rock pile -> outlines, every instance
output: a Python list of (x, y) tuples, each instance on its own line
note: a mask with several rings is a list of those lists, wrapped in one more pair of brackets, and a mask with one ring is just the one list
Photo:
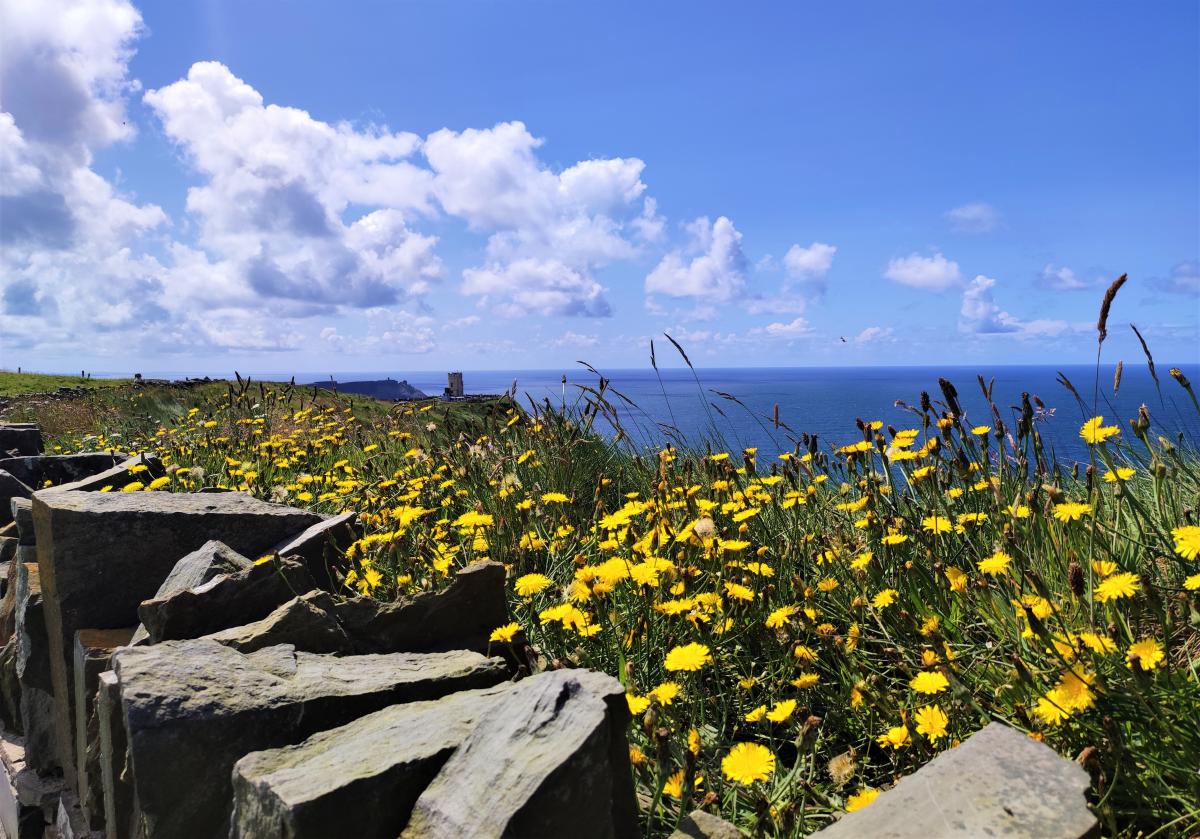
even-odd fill
[(634, 836), (637, 820), (625, 732), (630, 714), (618, 681), (590, 671), (554, 671), (514, 681), (510, 661), (490, 654), (488, 634), (507, 621), (503, 566), (482, 562), (461, 571), (445, 590), (386, 604), (339, 593), (337, 564), (346, 546), (361, 534), (354, 515), (326, 517), (235, 493), (127, 493), (103, 491), (163, 471), (155, 460), (107, 453), (46, 457), (35, 427), (0, 427), (0, 504), (7, 513), (0, 531), (0, 752), (0, 828), (7, 837), (97, 837), (163, 839), (242, 837), (552, 836)]

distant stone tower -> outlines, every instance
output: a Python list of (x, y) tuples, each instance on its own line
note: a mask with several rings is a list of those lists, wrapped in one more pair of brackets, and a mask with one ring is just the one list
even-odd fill
[(448, 399), (461, 398), (464, 396), (463, 376), (462, 372), (456, 371), (448, 373), (448, 385), (444, 392), (444, 397)]

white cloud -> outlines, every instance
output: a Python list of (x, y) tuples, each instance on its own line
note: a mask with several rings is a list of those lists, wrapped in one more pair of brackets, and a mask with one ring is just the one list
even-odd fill
[(830, 269), (838, 247), (823, 243), (815, 242), (806, 248), (794, 243), (784, 256), (783, 262), (790, 278), (805, 282), (822, 283)]
[(994, 231), (1001, 225), (1001, 218), (999, 212), (989, 204), (982, 202), (971, 202), (950, 210), (944, 215), (952, 229), (957, 232), (970, 233), (985, 233)]
[(470, 315), (459, 318), (450, 320), (441, 325), (442, 331), (448, 331), (468, 328), (476, 325), (480, 323), (482, 319), (476, 315)]
[(721, 216), (714, 223), (704, 217), (699, 218), (686, 227), (692, 240), (689, 249), (669, 252), (646, 278), (645, 289), (648, 294), (661, 294), (674, 297), (689, 297), (700, 298), (706, 302), (726, 302), (734, 298), (745, 285), (746, 260), (741, 247), (741, 235), (728, 218)]
[(799, 314), (806, 311), (808, 303), (807, 298), (787, 291), (775, 295), (750, 297), (745, 304), (745, 308), (748, 313), (753, 315), (768, 314), (778, 315), (787, 314)]
[(492, 305), (501, 314), (512, 317), (530, 314), (605, 317), (612, 313), (604, 294), (605, 289), (589, 276), (556, 259), (523, 258), (484, 268), (471, 268), (464, 271), (463, 290), (465, 294), (480, 296), (482, 305)]
[(1048, 289), (1063, 291), (1068, 290), (1081, 290), (1086, 289), (1095, 285), (1082, 280), (1071, 268), (1064, 266), (1058, 266), (1048, 263), (1041, 271), (1039, 275), (1039, 284)]
[[(761, 329), (762, 333), (770, 337), (781, 338), (796, 338), (811, 335), (813, 331), (808, 322), (802, 317), (797, 317), (789, 322), (779, 322), (771, 323)], [(758, 334), (759, 330), (752, 330), (752, 334)]]
[(588, 348), (595, 347), (599, 342), (598, 336), (587, 334), (580, 334), (569, 330), (550, 342), (550, 346), (560, 348)]
[(961, 332), (982, 335), (1008, 334), (1020, 338), (1054, 337), (1067, 332), (1086, 332), (1094, 327), (1089, 323), (1070, 323), (1064, 320), (1048, 319), (1038, 319), (1023, 321), (1002, 309), (993, 299), (993, 289), (998, 281), (979, 274), (969, 285), (964, 292), (960, 314), (959, 328)]
[(1200, 261), (1194, 260), (1188, 260), (1176, 264), (1168, 277), (1152, 279), (1150, 283), (1161, 290), (1170, 293), (1189, 295), (1200, 295)]
[(854, 339), (855, 343), (861, 346), (873, 343), (890, 342), (893, 338), (893, 329), (890, 327), (870, 326), (862, 330)]
[(933, 291), (942, 291), (958, 286), (962, 283), (962, 277), (957, 263), (947, 259), (940, 252), (931, 257), (925, 257), (915, 253), (907, 257), (895, 258), (890, 260), (883, 274), (885, 278), (911, 287)]

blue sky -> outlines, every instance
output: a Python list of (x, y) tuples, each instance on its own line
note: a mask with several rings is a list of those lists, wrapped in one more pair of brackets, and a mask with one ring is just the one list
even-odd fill
[(646, 365), (649, 339), (668, 331), (702, 364), (711, 366), (1086, 362), (1095, 356), (1095, 316), (1103, 289), (1121, 271), (1131, 276), (1114, 309), (1106, 360), (1139, 357), (1128, 322), (1137, 323), (1161, 361), (1196, 362), (1200, 343), (1200, 20), (1196, 3), (756, 4), (750, 13), (722, 4), (167, 2), (0, 3), (0, 365), (51, 370), (361, 370), (559, 368), (581, 358), (610, 367)]

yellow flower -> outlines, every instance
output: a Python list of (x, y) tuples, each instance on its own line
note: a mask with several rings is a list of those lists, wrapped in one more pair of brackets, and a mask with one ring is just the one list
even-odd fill
[(897, 590), (888, 588), (883, 590), (876, 594), (872, 601), (872, 606), (877, 609), (885, 608), (893, 604), (898, 594)]
[(1128, 467), (1118, 467), (1115, 471), (1111, 470), (1106, 471), (1103, 477), (1106, 482), (1113, 483), (1127, 481), (1136, 474), (1136, 470)]
[(530, 597), (544, 590), (552, 584), (550, 578), (545, 575), (538, 573), (531, 573), (519, 577), (515, 582), (515, 589), (518, 595), (525, 597)]
[(1187, 525), (1172, 529), (1171, 533), (1175, 541), (1174, 550), (1185, 559), (1192, 560), (1200, 556), (1200, 526), (1192, 525)]
[(948, 679), (941, 672), (933, 671), (924, 671), (917, 674), (910, 682), (910, 686), (915, 692), (932, 695), (939, 693), (947, 689), (949, 685)]
[(846, 802), (845, 808), (847, 812), (854, 812), (863, 808), (870, 804), (879, 796), (880, 792), (877, 788), (861, 788), (859, 791), (849, 796)]
[(1083, 516), (1091, 513), (1093, 509), (1090, 504), (1070, 502), (1055, 505), (1052, 510), (1054, 518), (1063, 523), (1078, 520)]
[(494, 629), (489, 637), (489, 642), (498, 642), (507, 643), (511, 642), (516, 634), (521, 629), (517, 623), (513, 622)]
[(773, 706), (771, 710), (766, 715), (767, 719), (776, 723), (786, 721), (794, 712), (797, 704), (795, 700), (787, 699)]
[(800, 674), (797, 678), (791, 680), (791, 684), (798, 689), (805, 689), (813, 687), (819, 682), (819, 674), (809, 672), (805, 672)]
[(965, 591), (967, 582), (967, 576), (965, 572), (953, 566), (948, 566), (944, 569), (944, 573), (948, 580), (952, 591), (959, 592)]
[(1080, 632), (1078, 637), (1091, 651), (1101, 654), (1111, 652), (1116, 650), (1116, 643), (1110, 638), (1091, 632)]
[(1159, 666), (1165, 657), (1164, 651), (1159, 641), (1153, 638), (1146, 638), (1131, 645), (1127, 650), (1126, 659), (1130, 668), (1134, 668), (1135, 664), (1143, 671), (1153, 670)]
[(947, 735), (948, 717), (938, 704), (921, 707), (914, 714), (914, 718), (917, 724), (917, 731), (933, 743)]
[(1104, 442), (1109, 438), (1119, 433), (1118, 427), (1114, 426), (1103, 426), (1103, 416), (1096, 416), (1084, 423), (1080, 431), (1080, 437), (1084, 439), (1089, 445), (1096, 445)]
[(657, 686), (646, 695), (663, 706), (670, 705), (678, 695), (681, 687), (675, 682), (668, 681)]
[(775, 758), (769, 749), (759, 744), (743, 742), (736, 744), (722, 760), (722, 772), (728, 780), (745, 785), (768, 779), (775, 769)]
[(1185, 590), (1193, 591), (1200, 590), (1200, 574), (1196, 574), (1185, 578), (1184, 583)]
[(560, 503), (564, 504), (569, 502), (569, 498), (566, 494), (559, 492), (549, 492), (541, 495), (541, 501), (548, 504), (555, 503)]
[(1009, 565), (1012, 561), (1012, 557), (1002, 551), (996, 551), (994, 554), (978, 563), (978, 567), (980, 571), (991, 576), (997, 576), (1006, 573)]
[(790, 618), (798, 612), (798, 607), (792, 605), (788, 605), (777, 609), (771, 612), (765, 620), (765, 626), (773, 629), (780, 628), (786, 625)]
[(881, 539), (881, 542), (886, 545), (892, 546), (900, 544), (908, 540), (908, 536), (901, 533), (892, 532), (888, 534)]
[(631, 714), (636, 716), (643, 713), (650, 706), (650, 699), (646, 697), (627, 693), (626, 698)]
[(726, 582), (724, 587), (728, 595), (734, 599), (748, 602), (754, 600), (755, 596), (753, 590), (743, 585), (731, 582)]
[(890, 747), (897, 750), (911, 743), (909, 731), (906, 726), (902, 725), (890, 728), (887, 732), (881, 735), (876, 738), (878, 744), (882, 747)]
[(748, 722), (759, 722), (765, 717), (767, 710), (766, 705), (760, 705), (753, 709), (745, 715), (745, 720)]
[(1094, 588), (1094, 596), (1097, 601), (1103, 603), (1131, 596), (1141, 588), (1136, 574), (1126, 572), (1122, 572), (1108, 576)]
[(1118, 566), (1114, 562), (1106, 560), (1093, 560), (1092, 565), (1093, 571), (1098, 575), (1102, 577), (1108, 576), (1114, 573), (1118, 570)]
[(949, 532), (952, 528), (951, 522), (946, 517), (940, 517), (935, 515), (923, 519), (922, 524), (924, 530), (937, 534)]
[(697, 643), (688, 644), (674, 647), (666, 655), (664, 666), (668, 671), (698, 671), (704, 666), (712, 663), (711, 653), (707, 646)]

